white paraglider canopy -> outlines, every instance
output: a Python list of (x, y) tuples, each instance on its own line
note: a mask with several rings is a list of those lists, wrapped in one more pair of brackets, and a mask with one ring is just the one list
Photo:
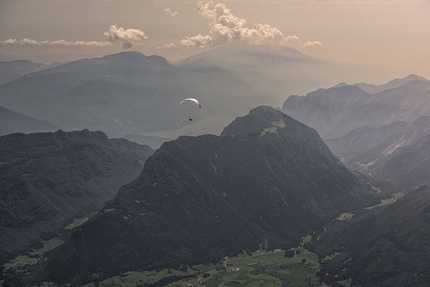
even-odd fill
[(198, 108), (201, 108), (201, 104), (200, 103), (197, 99), (193, 98), (187, 98), (183, 100), (180, 102), (180, 106), (181, 105), (185, 102), (187, 101), (191, 101), (195, 103), (196, 105), (197, 103)]

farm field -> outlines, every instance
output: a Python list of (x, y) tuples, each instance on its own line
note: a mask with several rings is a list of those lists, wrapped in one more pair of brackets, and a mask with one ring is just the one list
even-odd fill
[[(211, 266), (203, 265), (198, 265), (188, 268), (187, 272), (170, 269), (166, 269), (159, 272), (153, 271), (129, 272), (121, 276), (116, 276), (102, 281), (97, 284), (99, 286), (122, 286), (126, 287), (137, 286), (165, 286), (174, 287), (205, 286), (209, 287), (222, 286), (298, 286), (322, 286), (315, 274), (320, 268), (318, 261), (317, 255), (308, 251), (302, 246), (312, 238), (308, 235), (299, 246), (290, 250), (294, 251), (294, 256), (290, 258), (284, 257), (286, 251), (280, 250), (276, 250), (272, 252), (266, 252), (263, 250), (256, 251), (250, 256), (245, 253), (238, 256), (230, 258), (226, 257), (223, 263)], [(85, 287), (96, 287), (94, 283), (85, 285)]]

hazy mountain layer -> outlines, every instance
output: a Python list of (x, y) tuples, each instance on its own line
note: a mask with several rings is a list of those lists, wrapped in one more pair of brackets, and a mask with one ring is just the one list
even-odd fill
[[(248, 110), (256, 104), (256, 96), (251, 85), (233, 73), (211, 65), (203, 65), (190, 64), (179, 68), (171, 65), (164, 58), (157, 56), (148, 56), (135, 52), (125, 52), (98, 58), (80, 60), (42, 71), (30, 74), (18, 80), (0, 86), (0, 105), (25, 115), (48, 121), (67, 130), (79, 130), (85, 128), (104, 131), (110, 136), (119, 136), (130, 133), (141, 133), (179, 128), (190, 123), (189, 118), (199, 120), (207, 116), (237, 110)], [(193, 97), (200, 100), (202, 104), (201, 110), (189, 104), (179, 105), (182, 99)]]
[(412, 74), (404, 78), (398, 79), (397, 78), (385, 84), (379, 85), (370, 84), (362, 83), (357, 83), (353, 85), (356, 86), (365, 91), (371, 94), (377, 93), (385, 90), (397, 88), (411, 81), (415, 80), (428, 81), (424, 78)]
[(392, 153), (366, 166), (363, 171), (372, 175), (375, 179), (392, 182), (396, 186), (403, 191), (408, 191), (422, 185), (430, 185), (429, 170), (430, 172), (430, 134), (428, 134), (412, 144), (397, 149)]
[(320, 89), (308, 94), (303, 97), (291, 96), (284, 102), (282, 110), (294, 118), (314, 128), (321, 134), (324, 139), (340, 137), (345, 135), (354, 129), (362, 126), (377, 127), (390, 124), (396, 121), (412, 122), (421, 116), (430, 116), (430, 81), (422, 80), (413, 80), (397, 88), (384, 91), (371, 95), (357, 87), (351, 86), (344, 86), (327, 89)]
[(430, 271), (428, 267), (430, 263), (430, 187), (422, 187), (412, 192), (388, 206), (370, 211), (364, 215), (348, 221), (338, 221), (328, 227), (327, 231), (318, 236), (319, 239), (311, 244), (311, 249), (322, 257), (338, 252), (334, 259), (324, 263), (320, 274), (325, 282), (330, 285), (336, 282), (352, 279), (351, 286), (362, 286), (419, 287), (430, 286)]
[(394, 122), (388, 125), (379, 127), (374, 127), (364, 126), (353, 130), (343, 137), (332, 139), (326, 139), (325, 142), (331, 150), (337, 157), (341, 158), (343, 162), (347, 167), (356, 168), (361, 168), (365, 171), (367, 167), (363, 165), (371, 164), (374, 161), (390, 154), (397, 149), (417, 142), (430, 133), (430, 116), (422, 116), (411, 123), (401, 122)]
[(141, 171), (143, 162), (154, 152), (150, 147), (130, 142), (124, 139), (108, 139), (106, 135), (101, 132), (91, 132), (87, 130), (76, 132), (35, 133), (27, 135), (18, 133), (0, 137), (0, 212), (1, 216), (0, 225), (0, 257), (2, 262), (22, 251), (27, 251), (32, 244), (57, 236), (59, 230), (77, 218), (86, 217), (99, 210), (105, 201), (113, 198), (120, 186), (136, 178)]
[(263, 93), (272, 99), (266, 103), (275, 106), (280, 106), (289, 95), (303, 95), (321, 87), (328, 87), (333, 86), (341, 81), (348, 82), (353, 82), (360, 78), (364, 81), (380, 81), (382, 75), (386, 78), (390, 73), (394, 76), (393, 72), (386, 69), (378, 71), (373, 68), (355, 65), (314, 57), (304, 54), (293, 48), (267, 45), (260, 46), (250, 45), (232, 45), (218, 47), (192, 56), (180, 62), (178, 66), (200, 59), (204, 59), (212, 63), (225, 69), (234, 71), (240, 74), (244, 79), (252, 84), (254, 88)]
[(6, 108), (0, 107), (0, 136), (18, 132), (23, 133), (42, 132), (55, 131), (60, 129), (47, 121), (41, 121), (34, 118), (28, 117), (15, 112)]
[(80, 284), (131, 270), (173, 267), (203, 263), (215, 263), (225, 256), (258, 249), (261, 243), (267, 244), (269, 249), (286, 248), (297, 245), (303, 236), (322, 227), (342, 212), (359, 209), (380, 202), (370, 192), (326, 147), (316, 131), (270, 107), (260, 106), (245, 116), (237, 119), (224, 129), (220, 136), (206, 135), (195, 137), (180, 137), (176, 140), (164, 143), (147, 161), (141, 175), (132, 182), (122, 187), (115, 198), (105, 204), (101, 212), (79, 227), (74, 229), (68, 240), (52, 254), (47, 267), (37, 280), (43, 279)]
[(0, 61), (0, 85), (20, 78), (27, 74), (38, 71), (46, 69), (53, 66), (58, 65), (58, 64), (47, 65), (36, 63), (30, 61), (24, 60), (18, 60), (14, 61)]

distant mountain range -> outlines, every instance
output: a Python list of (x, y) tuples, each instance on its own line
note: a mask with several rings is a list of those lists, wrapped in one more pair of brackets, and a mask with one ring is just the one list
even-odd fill
[(422, 80), (420, 77), (407, 77), (412, 80), (396, 88), (382, 91), (375, 94), (370, 94), (355, 86), (343, 86), (326, 89), (319, 89), (310, 93), (303, 97), (295, 96), (289, 96), (283, 105), (282, 110), (289, 115), (298, 120), (316, 129), (320, 133), (323, 138), (333, 138), (342, 136), (356, 128), (363, 126), (378, 127), (383, 125), (387, 125), (395, 121), (402, 121), (411, 122), (422, 116), (426, 116), (430, 115), (430, 97), (430, 81)]
[(430, 281), (430, 271), (428, 267), (430, 255), (430, 188), (426, 186), (413, 191), (390, 205), (372, 210), (361, 215), (354, 216), (352, 220), (342, 221), (337, 221), (327, 227), (325, 232), (316, 235), (309, 247), (313, 251), (318, 253), (323, 268), (318, 274), (327, 285), (332, 286), (345, 282), (349, 282), (349, 286), (369, 286), (418, 287), (428, 286)]
[[(332, 86), (340, 80), (351, 82), (356, 78), (374, 80), (380, 75), (387, 76), (390, 72), (379, 73), (369, 68), (311, 57), (291, 48), (267, 46), (231, 45), (216, 48), (193, 56), (171, 65), (164, 58), (157, 56), (148, 56), (135, 52), (127, 52), (96, 58), (78, 60), (67, 63), (56, 63), (49, 65), (37, 64), (27, 61), (18, 61), (0, 62), (0, 95), (0, 105), (23, 115), (47, 121), (67, 131), (86, 129), (104, 131), (109, 137), (120, 137), (126, 134), (144, 135), (154, 132), (178, 129), (193, 122), (213, 116), (234, 114), (238, 111), (246, 112), (258, 105), (279, 106), (290, 94), (303, 94), (320, 87)], [(177, 106), (180, 101), (188, 97), (198, 98), (203, 104), (202, 109), (196, 111), (187, 106)], [(219, 131), (225, 126), (218, 123), (214, 123)]]
[(41, 121), (34, 118), (25, 116), (8, 109), (4, 108), (0, 106), (0, 136), (18, 132), (23, 133), (41, 132), (54, 131), (60, 129), (47, 121)]
[(430, 116), (422, 116), (410, 123), (397, 121), (387, 125), (376, 127), (363, 126), (353, 130), (346, 135), (342, 137), (331, 139), (326, 139), (325, 142), (332, 151), (335, 151), (337, 156), (342, 159), (346, 166), (353, 168), (359, 168), (364, 165), (370, 164), (379, 158), (389, 155), (397, 149), (417, 142), (430, 133)]
[(289, 95), (304, 95), (309, 92), (322, 87), (328, 87), (333, 86), (341, 81), (346, 82), (353, 82), (359, 79), (370, 82), (381, 81), (381, 74), (387, 79), (395, 76), (399, 72), (387, 70), (377, 70), (374, 68), (344, 63), (326, 59), (314, 57), (304, 54), (293, 48), (267, 45), (258, 46), (254, 45), (233, 45), (226, 46), (221, 46), (192, 56), (177, 63), (178, 66), (195, 61), (199, 59), (204, 59), (215, 65), (227, 70), (235, 71), (244, 79), (253, 85), (257, 91), (271, 97), (265, 103), (274, 106), (280, 106)]
[(250, 111), (248, 115), (238, 118), (225, 128), (220, 136), (206, 135), (195, 137), (180, 137), (176, 140), (165, 143), (148, 159), (142, 172), (135, 180), (121, 188), (114, 199), (106, 203), (100, 212), (78, 228), (74, 229), (68, 240), (60, 247), (53, 251), (46, 268), (35, 280), (54, 281), (60, 283), (73, 282), (81, 284), (132, 270), (149, 270), (217, 262), (225, 256), (257, 250), (260, 244), (266, 244), (268, 249), (289, 248), (298, 244), (303, 236), (319, 229), (343, 212), (359, 209), (380, 202), (369, 188), (363, 184), (334, 157), (314, 130), (267, 106), (261, 106)]
[(0, 256), (2, 264), (20, 253), (29, 251), (30, 247), (39, 244), (42, 239), (47, 240), (63, 232), (60, 230), (75, 219), (87, 217), (98, 211), (105, 201), (113, 198), (120, 186), (136, 178), (141, 171), (145, 160), (153, 153), (153, 149), (149, 147), (130, 142), (124, 139), (108, 139), (104, 133), (85, 130), (77, 132), (64, 132), (60, 130), (54, 133), (33, 133), (28, 135), (16, 133), (0, 137), (0, 212), (1, 216), (0, 225)]
[[(412, 74), (404, 78), (398, 79), (397, 78), (385, 84), (378, 85), (363, 83), (357, 83), (352, 85), (355, 86), (365, 91), (370, 94), (372, 94), (380, 92), (386, 90), (397, 88), (411, 81), (415, 80), (428, 81), (425, 78), (415, 75)], [(348, 84), (344, 82), (340, 83), (334, 87), (338, 87), (347, 86)]]
[[(0, 86), (0, 105), (24, 115), (47, 121), (68, 131), (81, 129), (100, 130), (112, 137), (131, 133), (142, 134), (146, 132), (175, 129), (190, 123), (189, 118), (196, 120), (212, 115), (237, 110), (248, 110), (262, 101), (250, 85), (235, 73), (224, 70), (211, 64), (199, 62), (183, 65), (179, 68), (168, 63), (164, 58), (157, 56), (148, 56), (135, 52), (126, 52), (98, 58), (80, 60), (29, 74), (15, 81), (8, 82)], [(202, 109), (197, 109), (191, 105), (178, 105), (182, 100), (189, 97), (198, 98), (202, 104)]]
[(60, 65), (60, 63), (55, 63), (48, 65), (38, 63), (34, 63), (30, 61), (26, 60), (17, 60), (13, 61), (0, 61), (0, 85), (11, 81), (16, 80), (30, 73), (39, 71), (43, 70)]
[(355, 86), (341, 85), (328, 89), (320, 89), (302, 97), (292, 96), (287, 99), (283, 106), (283, 111), (298, 120), (316, 129), (322, 136), (329, 147), (348, 167), (356, 169), (378, 180), (390, 182), (401, 191), (408, 191), (422, 184), (430, 184), (425, 175), (430, 169), (425, 163), (430, 160), (430, 153), (427, 152), (425, 143), (430, 132), (430, 81), (418, 76), (412, 75), (402, 79), (397, 79), (379, 87), (373, 87), (374, 91), (384, 88), (390, 89), (370, 94)]
[(428, 81), (428, 80), (422, 77), (415, 75), (412, 74), (402, 79), (397, 79), (397, 78), (385, 84), (380, 85), (376, 85), (363, 83), (358, 83), (354, 84), (354, 85), (371, 94), (373, 94), (387, 90), (397, 88), (411, 81), (416, 80), (424, 81)]

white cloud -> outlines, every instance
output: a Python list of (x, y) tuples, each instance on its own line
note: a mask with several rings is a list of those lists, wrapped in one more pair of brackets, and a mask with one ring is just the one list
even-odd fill
[(167, 43), (169, 44), (165, 44), (162, 46), (157, 46), (158, 49), (165, 49), (174, 48), (177, 46), (173, 43)]
[(180, 41), (180, 44), (186, 47), (190, 47), (205, 48), (212, 46), (214, 42), (213, 38), (210, 36), (209, 35), (203, 36), (201, 34), (197, 34), (199, 35), (191, 37), (186, 37), (186, 38)]
[(115, 25), (111, 25), (108, 31), (103, 34), (107, 38), (108, 42), (96, 41), (68, 41), (63, 39), (52, 41), (41, 41), (25, 38), (19, 41), (15, 39), (9, 39), (4, 41), (0, 41), (0, 44), (7, 45), (14, 45), (37, 46), (76, 46), (99, 47), (103, 47), (112, 45), (115, 43), (120, 43), (124, 49), (129, 48), (136, 44), (140, 43), (144, 40), (148, 38), (143, 31), (136, 29), (124, 29)]
[(322, 46), (322, 43), (318, 41), (306, 41), (308, 42), (304, 43), (302, 47), (304, 48), (308, 48), (311, 47), (309, 48), (315, 47)]
[(33, 40), (26, 38), (23, 39), (19, 41), (15, 39), (9, 39), (5, 41), (0, 41), (0, 44), (7, 45), (16, 45), (37, 46), (95, 46), (102, 47), (112, 45), (112, 43), (108, 42), (101, 42), (93, 41), (89, 42), (81, 41), (68, 41), (61, 39), (62, 40), (50, 41), (41, 41)]
[(207, 19), (209, 27), (209, 35), (204, 36), (200, 34), (192, 37), (187, 37), (180, 41), (181, 46), (192, 47), (205, 48), (222, 44), (234, 41), (243, 41), (252, 44), (258, 45), (269, 44), (278, 45), (301, 46), (300, 39), (296, 36), (286, 36), (278, 29), (268, 24), (264, 24), (258, 23), (254, 24), (252, 28), (246, 28), (247, 21), (232, 14), (225, 4), (221, 3), (215, 4), (211, 1), (204, 3), (200, 0), (197, 4), (197, 10), (201, 16)]
[(114, 43), (121, 43), (123, 48), (126, 49), (131, 47), (135, 44), (140, 43), (144, 40), (148, 38), (143, 31), (142, 31), (138, 29), (132, 29), (130, 28), (125, 30), (124, 28), (120, 27), (118, 29), (117, 25), (111, 25), (108, 31), (104, 33), (104, 36), (106, 36), (109, 42)]
[(176, 12), (172, 12), (170, 8), (166, 8), (165, 10), (164, 8), (165, 13), (170, 16), (174, 17), (178, 15), (178, 12), (174, 11)]

